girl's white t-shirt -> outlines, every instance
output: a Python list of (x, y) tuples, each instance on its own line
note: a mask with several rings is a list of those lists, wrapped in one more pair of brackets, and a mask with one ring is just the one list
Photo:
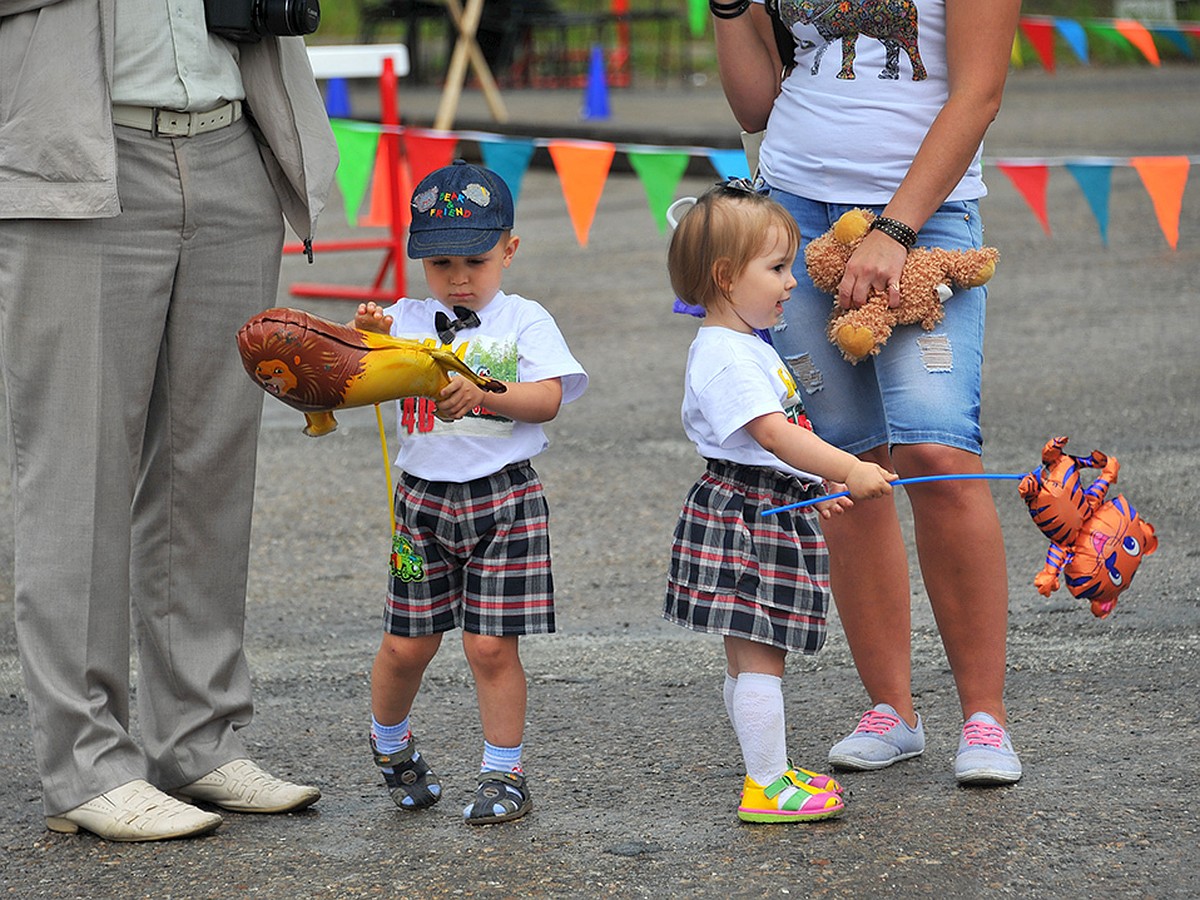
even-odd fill
[[(433, 416), (434, 401), (424, 398), (404, 398), (397, 401), (397, 430), (399, 441), (396, 464), (402, 471), (423, 479), (460, 483), (494, 474), (508, 464), (533, 458), (549, 445), (542, 424), (517, 422), (488, 410), (485, 404), (458, 420), (447, 422)], [(502, 291), (479, 312), (480, 326), (458, 332), (450, 347), (473, 371), (504, 382), (529, 382), (555, 378), (561, 379), (564, 405), (581, 396), (589, 381), (585, 371), (570, 351), (552, 315), (537, 302)], [(392, 335), (443, 346), (433, 327), (437, 311), (454, 318), (453, 310), (434, 298), (419, 300), (403, 298), (384, 311), (393, 318)]]
[[(885, 204), (890, 201), (948, 95), (944, 0), (896, 0), (890, 3), (831, 0), (780, 0), (781, 15), (797, 40), (796, 66), (784, 82), (769, 119), (759, 158), (761, 174), (769, 184), (796, 195), (826, 203)], [(947, 197), (951, 200), (979, 199), (988, 193), (982, 179), (979, 147), (965, 176)]]
[(790, 371), (773, 347), (755, 335), (742, 333), (720, 326), (704, 326), (699, 328), (688, 354), (682, 415), (684, 430), (702, 457), (752, 466), (769, 467), (807, 481), (821, 482), (818, 476), (790, 466), (758, 444), (745, 429), (746, 424), (763, 415), (780, 411), (798, 427), (809, 427), (796, 385)]

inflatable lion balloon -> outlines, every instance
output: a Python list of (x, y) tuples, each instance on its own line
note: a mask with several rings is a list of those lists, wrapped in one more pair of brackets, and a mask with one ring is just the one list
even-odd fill
[[(1107, 490), (1117, 479), (1119, 464), (1115, 458), (1096, 451), (1083, 458), (1063, 453), (1068, 437), (1055, 437), (1042, 450), (1042, 467), (1023, 477), (1018, 488), (1036, 525), (1051, 542), (1043, 569), (1034, 577), (1035, 588), (1047, 597), (1060, 586), (1060, 573), (1073, 596), (1090, 602), (1092, 614), (1103, 619), (1111, 613), (1121, 592), (1128, 588), (1143, 557), (1152, 554), (1159, 544), (1154, 529), (1122, 495), (1106, 501)], [(1100, 473), (1085, 489), (1079, 477), (1080, 469), (1100, 469)]]
[(243, 364), (250, 377), (268, 393), (303, 413), (306, 420), (305, 435), (321, 436), (337, 429), (333, 410), (369, 405), (403, 397), (425, 397), (433, 399), (449, 384), (450, 372), (468, 378), (488, 392), (505, 392), (503, 383), (476, 374), (449, 349), (429, 346), (421, 342), (361, 331), (296, 309), (274, 308), (252, 317), (238, 332), (237, 341)]

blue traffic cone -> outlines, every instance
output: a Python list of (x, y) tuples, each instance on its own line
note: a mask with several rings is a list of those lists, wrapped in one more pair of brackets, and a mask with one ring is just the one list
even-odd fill
[(609, 119), (610, 113), (604, 56), (602, 47), (598, 45), (593, 45), (591, 53), (589, 71), (585, 90), (584, 103), (582, 111), (582, 118), (586, 120)]
[(342, 78), (329, 78), (326, 87), (325, 102), (327, 114), (330, 118), (351, 118), (351, 112), (350, 99), (346, 79)]

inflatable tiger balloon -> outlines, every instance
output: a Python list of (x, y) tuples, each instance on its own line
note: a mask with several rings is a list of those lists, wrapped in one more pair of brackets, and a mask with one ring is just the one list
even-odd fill
[[(1092, 614), (1103, 619), (1111, 613), (1121, 592), (1128, 588), (1143, 557), (1154, 553), (1158, 544), (1154, 529), (1122, 495), (1106, 501), (1107, 490), (1117, 480), (1119, 462), (1097, 450), (1082, 458), (1063, 453), (1068, 437), (1055, 437), (1043, 447), (1041, 468), (1026, 475), (1018, 485), (1035, 524), (1051, 542), (1044, 567), (1033, 579), (1038, 592), (1047, 597), (1060, 586), (1061, 574), (1071, 595), (1090, 602)], [(1086, 487), (1080, 482), (1081, 469), (1100, 469), (1100, 474)]]

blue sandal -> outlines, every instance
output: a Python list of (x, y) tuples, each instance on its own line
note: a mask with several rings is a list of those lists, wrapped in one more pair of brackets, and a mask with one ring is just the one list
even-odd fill
[(519, 818), (531, 811), (532, 803), (523, 774), (488, 770), (480, 773), (477, 788), (473, 802), (464, 809), (464, 818), (467, 824), (476, 825), (499, 823)]
[(375, 763), (380, 769), (392, 800), (400, 808), (408, 811), (429, 808), (441, 799), (441, 785), (428, 763), (416, 750), (416, 741), (413, 737), (406, 748), (393, 754), (386, 754), (378, 751), (373, 735), (370, 740)]

